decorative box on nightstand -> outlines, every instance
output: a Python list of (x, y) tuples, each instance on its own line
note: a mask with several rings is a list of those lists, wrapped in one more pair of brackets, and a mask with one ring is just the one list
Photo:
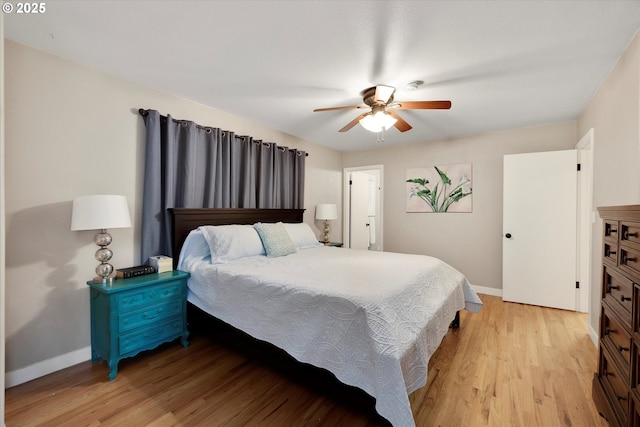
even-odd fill
[(139, 276), (133, 278), (116, 280), (109, 284), (86, 282), (90, 286), (92, 362), (96, 363), (100, 359), (105, 360), (109, 367), (109, 379), (113, 380), (117, 373), (117, 367), (120, 360), (154, 348), (165, 342), (172, 341), (179, 337), (183, 346), (188, 347), (188, 334), (186, 319), (186, 285), (189, 274), (184, 272), (175, 270), (169, 272)]

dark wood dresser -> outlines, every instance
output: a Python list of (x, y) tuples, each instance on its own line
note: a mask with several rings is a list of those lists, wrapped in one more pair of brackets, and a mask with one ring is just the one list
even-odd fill
[(607, 419), (611, 426), (627, 426), (640, 427), (640, 205), (599, 207), (599, 214), (603, 220), (602, 277), (601, 306), (599, 336), (599, 355), (598, 368), (593, 381), (593, 398), (601, 415)]

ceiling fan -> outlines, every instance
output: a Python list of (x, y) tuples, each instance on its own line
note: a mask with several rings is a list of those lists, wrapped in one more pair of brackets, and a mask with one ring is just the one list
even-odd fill
[(378, 86), (368, 88), (362, 91), (363, 101), (365, 105), (322, 108), (312, 110), (315, 112), (338, 110), (361, 109), (370, 109), (370, 111), (364, 113), (357, 117), (338, 131), (345, 132), (349, 130), (359, 123), (366, 129), (372, 132), (380, 132), (394, 126), (401, 132), (409, 131), (412, 127), (393, 110), (428, 109), (451, 109), (451, 101), (446, 100), (438, 101), (416, 101), (394, 102), (395, 87), (384, 85), (376, 85)]

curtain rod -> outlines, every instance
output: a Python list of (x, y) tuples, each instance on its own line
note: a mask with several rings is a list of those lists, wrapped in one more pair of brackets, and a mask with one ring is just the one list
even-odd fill
[[(140, 108), (139, 110), (138, 108), (138, 113), (143, 117), (147, 115), (149, 110), (147, 110)], [(197, 128), (209, 131), (213, 128), (209, 127), (203, 126), (196, 124)], [(176, 123), (184, 123), (187, 121), (183, 120), (171, 119)], [(289, 149), (289, 151), (299, 151), (301, 150), (293, 149)], [(305, 152), (305, 157), (309, 156), (309, 152)], [(269, 143), (264, 143), (267, 144)]]

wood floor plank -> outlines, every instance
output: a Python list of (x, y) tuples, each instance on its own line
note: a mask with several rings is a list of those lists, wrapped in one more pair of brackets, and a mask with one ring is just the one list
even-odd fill
[[(374, 410), (374, 400), (361, 391), (340, 384), (327, 374), (292, 362), (288, 359), (238, 347), (226, 337), (200, 331), (193, 334), (190, 346), (186, 349), (174, 342), (120, 363), (117, 378), (109, 382), (107, 364), (86, 362), (7, 390), (5, 422), (8, 427), (27, 426), (159, 426), (257, 426), (264, 427), (299, 426), (331, 426), (366, 427), (389, 426)], [(552, 426), (585, 426), (604, 427), (608, 424), (599, 416), (591, 398), (591, 380), (596, 368), (597, 352), (586, 331), (586, 314), (504, 302), (498, 297), (480, 295), (485, 305), (480, 313), (461, 312), (461, 329), (450, 330), (430, 362), (427, 385), (409, 396), (417, 427)]]

